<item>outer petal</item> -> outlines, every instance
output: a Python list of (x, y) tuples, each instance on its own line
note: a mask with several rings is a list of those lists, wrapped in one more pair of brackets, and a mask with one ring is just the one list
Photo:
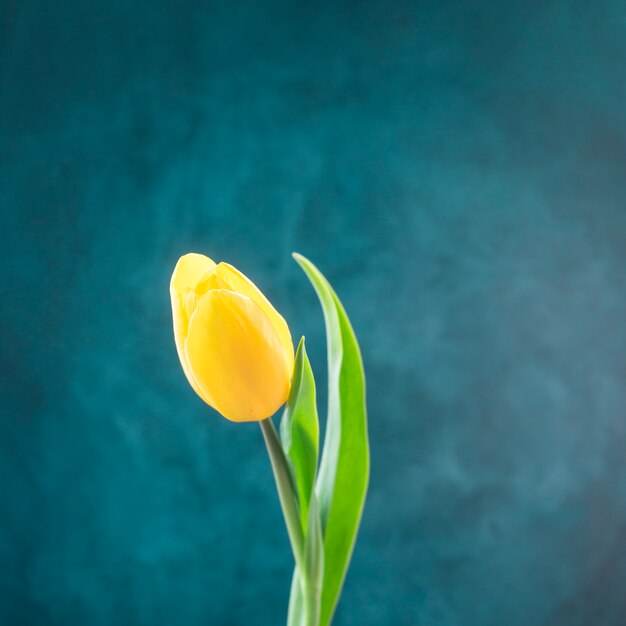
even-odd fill
[(269, 301), (253, 282), (233, 266), (221, 261), (216, 267), (205, 275), (198, 285), (197, 291), (199, 296), (211, 289), (225, 289), (236, 292), (248, 297), (256, 303), (267, 317), (278, 336), (284, 352), (288, 368), (292, 371), (294, 362), (294, 348), (289, 328), (286, 322)]
[(216, 267), (215, 262), (205, 255), (194, 253), (188, 253), (180, 258), (175, 267), (170, 284), (170, 292), (175, 291), (182, 296), (187, 288), (194, 288), (203, 276), (210, 270)]
[(278, 335), (259, 305), (249, 297), (226, 290), (210, 290), (200, 298), (190, 321), (189, 332), (185, 345), (186, 357), (193, 372), (202, 397), (209, 398), (207, 402), (227, 418), (237, 422), (262, 420), (272, 415), (287, 399), (292, 369), (285, 359), (284, 350)]
[(181, 257), (176, 265), (170, 281), (170, 291), (175, 341), (178, 355), (185, 374), (192, 387), (198, 394), (202, 395), (187, 361), (184, 347), (184, 343), (188, 333), (189, 317), (185, 305), (185, 299), (187, 291), (194, 288), (198, 281), (211, 269), (217, 266), (210, 258), (200, 254), (190, 253)]

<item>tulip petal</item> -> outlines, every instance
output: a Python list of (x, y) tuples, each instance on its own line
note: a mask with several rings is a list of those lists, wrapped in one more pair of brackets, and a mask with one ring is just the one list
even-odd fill
[(181, 257), (177, 263), (172, 276), (170, 284), (170, 291), (175, 290), (181, 297), (188, 288), (194, 288), (203, 276), (210, 270), (216, 267), (215, 261), (204, 255), (195, 253), (190, 253)]
[(262, 420), (272, 415), (285, 401), (288, 395), (291, 372), (280, 337), (259, 305), (249, 297), (223, 289), (212, 289), (201, 297), (191, 318), (185, 346), (186, 357), (200, 391), (200, 395), (214, 408), (227, 418), (237, 422)]
[(255, 302), (267, 317), (277, 333), (287, 359), (290, 372), (294, 364), (294, 353), (293, 344), (289, 328), (286, 322), (269, 301), (253, 282), (233, 266), (221, 261), (216, 267), (209, 270), (197, 286), (197, 291), (199, 296), (211, 289), (226, 289), (246, 296)]
[(193, 289), (202, 276), (217, 265), (209, 258), (201, 254), (191, 253), (181, 257), (176, 265), (170, 281), (170, 288), (175, 342), (180, 362), (187, 379), (196, 393), (201, 394), (188, 363), (184, 348), (184, 343), (188, 333), (189, 316), (185, 306), (185, 302), (189, 289)]

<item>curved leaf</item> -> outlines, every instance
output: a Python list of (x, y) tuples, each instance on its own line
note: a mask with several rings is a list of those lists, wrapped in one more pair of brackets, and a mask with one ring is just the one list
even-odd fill
[(332, 619), (350, 561), (359, 526), (369, 480), (369, 451), (365, 395), (365, 380), (360, 352), (354, 332), (342, 305), (329, 283), (314, 265), (304, 257), (294, 253), (294, 257), (306, 274), (318, 295), (324, 314), (327, 337), (329, 386), (328, 393), (328, 413), (325, 440), (316, 486), (324, 544), (324, 570), (320, 626), (328, 626)]

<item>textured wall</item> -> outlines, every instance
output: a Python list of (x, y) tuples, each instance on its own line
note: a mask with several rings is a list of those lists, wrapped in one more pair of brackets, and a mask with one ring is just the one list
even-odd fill
[(276, 625), (284, 622), (292, 559), (258, 425), (231, 425), (206, 408), (189, 389), (177, 362), (170, 327), (168, 279), (178, 255), (193, 249), (236, 264), (259, 284), (289, 320), (296, 337), (305, 332), (321, 388), (325, 377), (323, 330), (318, 302), (288, 253), (296, 249), (313, 259), (337, 287), (361, 340), (368, 375), (373, 478), (362, 530), (336, 622), (337, 626), (624, 626), (626, 611), (626, 10), (620, 1), (560, 2), (235, 2), (3, 0), (0, 6), (1, 407), (0, 412), (0, 624), (15, 625)]

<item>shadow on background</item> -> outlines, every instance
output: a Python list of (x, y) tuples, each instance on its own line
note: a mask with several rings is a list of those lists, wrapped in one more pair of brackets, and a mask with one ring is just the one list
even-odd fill
[(258, 425), (231, 425), (202, 404), (188, 386), (177, 362), (171, 330), (167, 281), (178, 256), (192, 249), (231, 262), (256, 281), (307, 343), (322, 390), (325, 373), (323, 323), (315, 296), (289, 254), (296, 249), (320, 265), (343, 299), (361, 341), (368, 379), (372, 457), (371, 489), (361, 534), (336, 620), (337, 626), (623, 626), (626, 613), (626, 277), (626, 20), (620, 2), (506, 2), (222, 3), (222, 8), (199, 2), (4, 2), (0, 6), (0, 133), (2, 396), (0, 431), (0, 623), (13, 624), (277, 625), (285, 620), (292, 559)]

